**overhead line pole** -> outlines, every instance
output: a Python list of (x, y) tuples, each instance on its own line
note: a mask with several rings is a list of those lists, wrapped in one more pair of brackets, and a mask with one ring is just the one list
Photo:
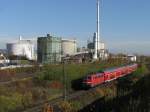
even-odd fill
[(63, 91), (64, 101), (66, 101), (67, 97), (67, 92), (66, 79), (65, 67), (65, 63), (63, 58), (63, 78), (64, 86)]

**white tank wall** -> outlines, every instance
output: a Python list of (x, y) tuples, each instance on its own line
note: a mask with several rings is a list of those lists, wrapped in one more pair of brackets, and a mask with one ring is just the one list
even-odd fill
[(77, 51), (77, 45), (76, 40), (62, 40), (62, 54), (65, 55), (71, 55), (76, 53)]
[(33, 60), (34, 58), (34, 45), (31, 43), (27, 42), (23, 43), (24, 42), (18, 43), (20, 42), (16, 43), (11, 43), (7, 44), (8, 55), (9, 54), (10, 55), (25, 56), (30, 60)]
[(100, 45), (98, 49), (99, 50), (105, 49), (105, 44), (104, 43), (100, 43)]

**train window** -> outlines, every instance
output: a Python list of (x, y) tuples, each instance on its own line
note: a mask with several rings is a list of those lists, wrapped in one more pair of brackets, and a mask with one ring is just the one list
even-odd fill
[(97, 74), (97, 78), (100, 78), (102, 76), (98, 75)]
[(103, 77), (101, 76), (103, 75), (99, 75), (99, 78)]
[(97, 79), (99, 76), (100, 78), (100, 74), (96, 74)]
[(89, 76), (88, 75), (87, 80), (91, 80), (91, 76)]

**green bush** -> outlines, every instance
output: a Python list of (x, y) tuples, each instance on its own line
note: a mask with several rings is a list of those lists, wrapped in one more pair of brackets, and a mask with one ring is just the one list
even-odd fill
[(24, 108), (30, 106), (31, 105), (33, 101), (32, 94), (31, 92), (28, 92), (24, 93), (24, 94), (22, 98), (22, 103)]
[(134, 77), (140, 77), (138, 78), (143, 77), (143, 75), (147, 74), (149, 71), (146, 65), (145, 64), (141, 64), (141, 66), (140, 64), (138, 68), (133, 74)]
[(72, 107), (74, 112), (79, 112), (77, 111), (81, 109), (82, 106), (83, 108), (83, 104), (79, 101), (71, 101), (71, 107)]

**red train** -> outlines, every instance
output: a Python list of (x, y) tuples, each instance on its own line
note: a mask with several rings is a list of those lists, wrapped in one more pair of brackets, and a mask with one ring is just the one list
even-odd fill
[(101, 84), (105, 82), (107, 82), (117, 79), (117, 78), (125, 76), (132, 73), (132, 72), (136, 71), (136, 70), (138, 66), (137, 64), (132, 64), (128, 65), (119, 67), (111, 68), (112, 69), (107, 69), (101, 72), (89, 74), (87, 77), (85, 77), (82, 83), (84, 87), (94, 87)]

